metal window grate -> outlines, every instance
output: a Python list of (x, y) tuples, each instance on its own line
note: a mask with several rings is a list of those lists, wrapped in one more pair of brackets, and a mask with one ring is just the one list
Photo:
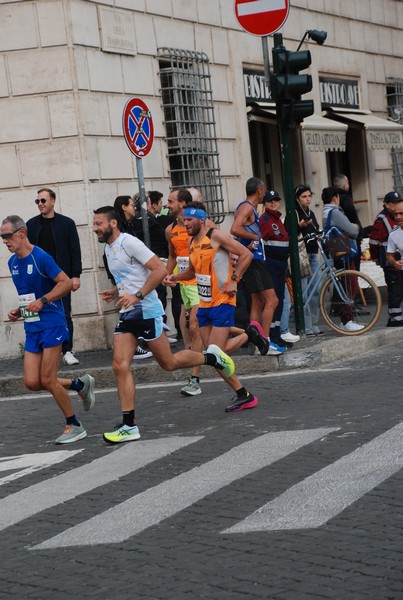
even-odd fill
[[(396, 77), (387, 79), (387, 102), (389, 118), (391, 120), (398, 123), (403, 124), (403, 78), (397, 78)], [(403, 148), (397, 148), (391, 150), (394, 186), (394, 188), (403, 196)]]
[(158, 49), (159, 69), (161, 84), (161, 92), (167, 140), (171, 180), (173, 186), (198, 187), (208, 208), (209, 217), (218, 224), (224, 220), (224, 206), (214, 114), (209, 60), (207, 54), (164, 47)]

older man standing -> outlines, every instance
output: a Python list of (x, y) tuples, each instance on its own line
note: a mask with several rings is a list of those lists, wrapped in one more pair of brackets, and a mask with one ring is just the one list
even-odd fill
[[(41, 188), (37, 193), (36, 203), (38, 207), (40, 214), (27, 221), (27, 229), (29, 241), (33, 244), (40, 247), (53, 257), (56, 262), (72, 281), (71, 291), (76, 292), (80, 286), (80, 276), (82, 271), (80, 243), (75, 222), (70, 218), (55, 212), (56, 193), (49, 188)], [(69, 338), (63, 344), (62, 350), (64, 364), (71, 366), (79, 363), (73, 352), (73, 322), (71, 316), (71, 292), (69, 291), (62, 299), (63, 307), (69, 332)]]

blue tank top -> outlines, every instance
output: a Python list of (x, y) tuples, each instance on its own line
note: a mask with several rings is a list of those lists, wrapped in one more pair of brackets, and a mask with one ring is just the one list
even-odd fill
[[(253, 206), (248, 200), (244, 200), (244, 201), (240, 203), (236, 209), (235, 214), (238, 210), (243, 204), (248, 203), (253, 209), (255, 219), (253, 223), (242, 226), (245, 230), (259, 237), (259, 240), (257, 244), (257, 248), (253, 249), (249, 248), (253, 255), (253, 260), (265, 260), (265, 255), (263, 242), (260, 230), (259, 221), (259, 216), (256, 210)], [(246, 247), (250, 245), (253, 240), (248, 239), (240, 237), (236, 240)]]

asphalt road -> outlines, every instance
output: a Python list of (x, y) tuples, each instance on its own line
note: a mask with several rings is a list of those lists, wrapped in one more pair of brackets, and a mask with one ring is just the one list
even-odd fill
[(120, 412), (114, 390), (98, 391), (95, 409), (82, 417), (90, 436), (66, 448), (52, 445), (63, 426), (59, 412), (48, 397), (29, 396), (1, 399), (0, 520), (1, 539), (0, 598), (54, 600), (78, 598), (243, 600), (248, 599), (293, 600), (398, 600), (403, 598), (403, 522), (402, 518), (403, 412), (401, 385), (403, 341), (329, 367), (244, 378), (245, 384), (261, 398), (257, 409), (230, 415), (223, 410), (231, 394), (222, 382), (203, 383), (203, 394), (192, 399), (179, 396), (180, 384), (149, 385), (139, 389), (137, 414), (142, 440), (117, 447), (106, 446), (100, 434), (119, 421)]

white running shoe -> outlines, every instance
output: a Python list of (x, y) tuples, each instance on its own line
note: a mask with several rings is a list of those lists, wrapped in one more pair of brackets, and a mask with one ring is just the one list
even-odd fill
[(356, 332), (361, 330), (365, 327), (362, 325), (360, 325), (358, 324), (352, 320), (350, 320), (350, 321), (343, 325), (342, 323), (340, 327), (340, 328), (348, 332)]
[(70, 366), (74, 365), (79, 364), (79, 361), (74, 355), (71, 351), (67, 351), (63, 356), (63, 360), (64, 364)]
[(300, 341), (300, 337), (299, 335), (295, 335), (288, 331), (287, 333), (281, 334), (281, 338), (286, 342), (293, 343)]

